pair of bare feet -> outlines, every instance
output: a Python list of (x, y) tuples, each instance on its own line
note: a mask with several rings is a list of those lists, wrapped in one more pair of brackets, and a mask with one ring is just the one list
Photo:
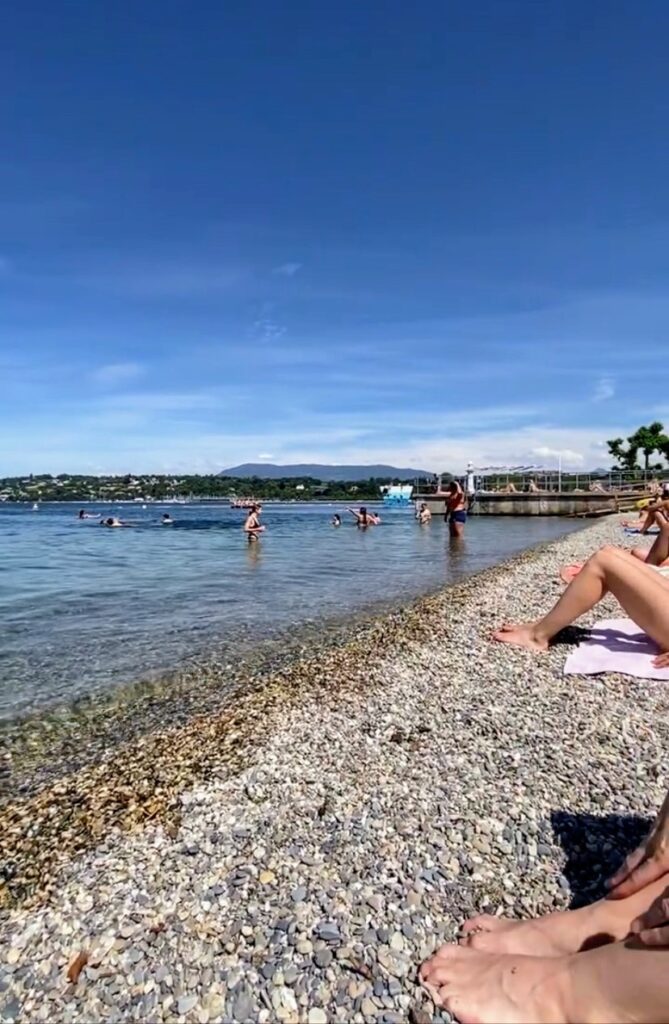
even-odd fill
[(554, 913), (535, 920), (515, 921), (488, 915), (476, 916), (465, 923), (460, 945), (444, 946), (421, 967), (420, 977), (435, 1003), (451, 1012), (461, 1024), (574, 1024), (669, 1020), (669, 981), (663, 982), (669, 966), (669, 950), (643, 946), (631, 933), (640, 931), (639, 915), (646, 913), (650, 900), (661, 900), (666, 888), (666, 876), (626, 900), (606, 899), (580, 910)]
[[(465, 922), (459, 946), (444, 946), (421, 967), (421, 978), (436, 1004), (444, 1006), (463, 1024), (522, 1022), (564, 1021), (568, 1019), (562, 1007), (561, 960), (580, 950), (598, 925), (587, 912), (564, 912), (529, 921), (518, 921), (487, 915), (480, 915)], [(608, 936), (600, 941), (613, 941), (614, 936)]]

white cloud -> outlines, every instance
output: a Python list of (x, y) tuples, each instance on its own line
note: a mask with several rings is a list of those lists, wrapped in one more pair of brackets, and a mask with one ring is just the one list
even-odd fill
[(302, 268), (302, 264), (298, 262), (287, 262), (272, 269), (272, 273), (281, 276), (292, 277)]
[(274, 456), (270, 453), (262, 452), (258, 454), (257, 458), (260, 460), (270, 460), (274, 458)]
[(584, 457), (581, 453), (568, 448), (564, 449), (556, 449), (545, 446), (541, 446), (532, 450), (532, 454), (544, 459), (551, 459), (549, 460), (561, 459), (565, 465), (570, 465), (575, 467), (582, 466), (584, 462)]
[(97, 383), (108, 386), (113, 386), (136, 379), (144, 373), (144, 368), (141, 364), (134, 362), (123, 362), (104, 365), (96, 369), (91, 375), (92, 379)]
[(615, 396), (615, 382), (609, 377), (602, 377), (597, 383), (593, 395), (593, 401), (597, 402), (601, 402), (609, 400)]

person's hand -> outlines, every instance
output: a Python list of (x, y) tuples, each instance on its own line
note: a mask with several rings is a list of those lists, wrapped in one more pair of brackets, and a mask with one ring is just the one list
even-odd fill
[(652, 663), (654, 667), (659, 668), (664, 668), (669, 667), (669, 652), (664, 652), (653, 659)]
[(666, 818), (666, 810), (664, 806), (650, 836), (634, 851), (626, 859), (607, 884), (610, 890), (608, 898), (621, 899), (632, 895), (669, 872), (669, 825)]
[(641, 943), (647, 946), (669, 946), (669, 887), (654, 901), (648, 911), (633, 921), (630, 930), (632, 934), (636, 936)]

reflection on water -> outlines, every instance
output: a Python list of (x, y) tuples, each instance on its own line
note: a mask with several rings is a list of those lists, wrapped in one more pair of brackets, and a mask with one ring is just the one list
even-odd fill
[(428, 527), (419, 527), (410, 510), (383, 511), (381, 526), (359, 531), (347, 513), (339, 530), (329, 525), (334, 511), (344, 511), (332, 505), (265, 505), (263, 519), (269, 529), (257, 543), (249, 544), (241, 529), (245, 513), (220, 505), (171, 506), (172, 527), (159, 524), (165, 506), (97, 506), (90, 509), (133, 523), (133, 529), (106, 529), (94, 519), (78, 521), (78, 506), (44, 505), (36, 513), (28, 506), (0, 505), (0, 717), (23, 712), (50, 701), (61, 701), (177, 666), (189, 657), (213, 651), (231, 661), (242, 647), (292, 625), (348, 615), (362, 608), (420, 594), (495, 563), (524, 548), (577, 528), (582, 524), (567, 520), (470, 518), (463, 539), (451, 538), (443, 521), (436, 516)]

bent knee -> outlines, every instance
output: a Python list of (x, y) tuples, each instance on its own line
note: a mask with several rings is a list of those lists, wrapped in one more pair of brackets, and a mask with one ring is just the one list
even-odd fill
[(607, 544), (600, 548), (592, 557), (593, 559), (604, 560), (609, 560), (614, 557), (616, 557), (621, 553), (621, 549), (611, 544)]

